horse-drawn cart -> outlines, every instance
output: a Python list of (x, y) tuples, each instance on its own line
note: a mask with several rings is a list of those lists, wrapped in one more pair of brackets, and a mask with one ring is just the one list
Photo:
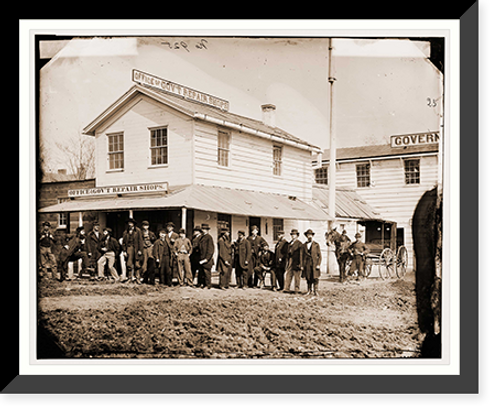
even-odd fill
[[(365, 221), (358, 223), (365, 227), (365, 244), (369, 250), (365, 259), (365, 278), (371, 274), (373, 267), (378, 267), (378, 276), (383, 279), (391, 278), (395, 276), (402, 279), (406, 273), (408, 261), (408, 252), (406, 247), (402, 244), (398, 244), (397, 235), (397, 223), (388, 221)], [(352, 261), (352, 257), (348, 251), (346, 243), (340, 242), (335, 238), (340, 238), (340, 234), (335, 231), (330, 231), (327, 237), (331, 242), (335, 242), (336, 249), (343, 253), (337, 255), (340, 268), (345, 267), (345, 269), (340, 271), (342, 281), (345, 275), (349, 275), (349, 271)], [(332, 232), (337, 233), (337, 235), (332, 234)], [(345, 258), (340, 261), (340, 257)]]

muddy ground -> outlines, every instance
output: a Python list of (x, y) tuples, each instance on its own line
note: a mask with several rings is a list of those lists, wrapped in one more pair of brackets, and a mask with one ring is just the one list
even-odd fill
[[(224, 291), (216, 288), (205, 290), (191, 288), (138, 285), (80, 280), (60, 282), (53, 280), (42, 280), (39, 284), (39, 325), (66, 357), (79, 358), (345, 358), (406, 358), (419, 356), (417, 320), (413, 273), (408, 273), (403, 280), (370, 278), (360, 284), (340, 284), (337, 278), (323, 277), (320, 281), (320, 296), (311, 297), (300, 294), (287, 294), (266, 289), (231, 289)], [(302, 280), (301, 289), (306, 291), (306, 282)]]

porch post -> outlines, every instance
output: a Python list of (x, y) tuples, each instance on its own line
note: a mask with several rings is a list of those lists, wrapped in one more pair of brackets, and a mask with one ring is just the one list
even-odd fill
[(82, 227), (83, 225), (83, 214), (80, 210), (80, 212), (78, 212), (79, 216), (79, 227)]
[(187, 209), (186, 207), (182, 207), (181, 225), (181, 226), (187, 233)]

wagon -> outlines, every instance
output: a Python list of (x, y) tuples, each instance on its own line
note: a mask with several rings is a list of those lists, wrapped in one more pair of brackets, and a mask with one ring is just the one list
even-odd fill
[[(398, 240), (397, 229), (397, 223), (388, 221), (368, 221), (364, 222), (358, 222), (365, 227), (365, 243), (370, 251), (366, 256), (365, 267), (365, 276), (369, 276), (375, 266), (378, 268), (378, 275), (383, 279), (391, 278), (395, 276), (402, 278), (406, 275), (408, 260), (408, 252), (406, 247)], [(346, 265), (346, 271), (351, 266), (351, 260)]]

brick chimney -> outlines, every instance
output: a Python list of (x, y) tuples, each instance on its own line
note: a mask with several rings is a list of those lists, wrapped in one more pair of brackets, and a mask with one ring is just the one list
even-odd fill
[(276, 126), (275, 119), (275, 114), (276, 106), (272, 104), (263, 104), (265, 105), (261, 105), (262, 113), (262, 119), (263, 123), (267, 125), (267, 126), (274, 127)]

